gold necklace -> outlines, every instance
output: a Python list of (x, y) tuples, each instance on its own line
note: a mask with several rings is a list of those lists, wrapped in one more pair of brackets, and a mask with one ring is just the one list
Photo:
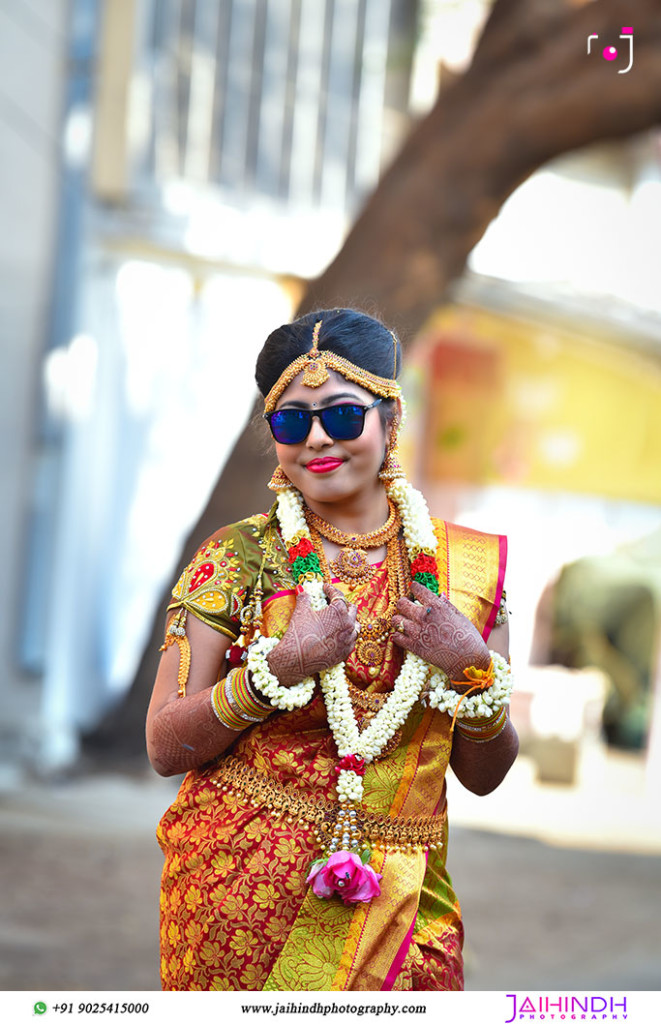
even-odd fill
[[(399, 536), (395, 535), (388, 541), (386, 559), (388, 578), (388, 590), (389, 602), (384, 615), (375, 618), (364, 612), (357, 613), (360, 630), (354, 650), (356, 657), (367, 669), (368, 675), (372, 678), (376, 678), (384, 661), (388, 639), (391, 629), (391, 621), (397, 600), (407, 592), (409, 569), (408, 557)], [(320, 534), (311, 525), (310, 535), (319, 558), (322, 571), (326, 580), (330, 580), (329, 564), (323, 546)]]
[(365, 534), (352, 534), (344, 532), (319, 516), (305, 505), (304, 512), (307, 522), (326, 539), (331, 541), (339, 547), (347, 547), (353, 549), (374, 549), (382, 546), (398, 533), (401, 526), (401, 521), (395, 504), (389, 501), (389, 515), (385, 524), (377, 529)]
[(389, 543), (392, 539), (398, 535), (401, 528), (401, 520), (396, 506), (389, 501), (389, 515), (385, 525), (366, 534), (348, 534), (323, 519), (306, 506), (304, 510), (308, 526), (342, 549), (330, 563), (334, 576), (352, 588), (371, 579), (376, 569), (368, 560), (367, 549), (375, 549)]
[(333, 576), (339, 579), (353, 589), (357, 586), (370, 580), (375, 572), (375, 564), (369, 563), (366, 550), (358, 548), (354, 549), (342, 548), (336, 557), (329, 563)]

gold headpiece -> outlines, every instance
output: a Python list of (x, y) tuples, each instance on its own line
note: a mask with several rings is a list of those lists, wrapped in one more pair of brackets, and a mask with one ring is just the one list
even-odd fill
[[(312, 339), (312, 349), (293, 360), (283, 372), (265, 398), (265, 413), (272, 412), (285, 389), (302, 372), (302, 384), (312, 388), (320, 387), (329, 377), (328, 369), (332, 370), (369, 391), (383, 398), (401, 398), (401, 388), (396, 380), (375, 375), (332, 352), (318, 349), (318, 339), (322, 321), (315, 323)], [(395, 350), (395, 371), (396, 367), (396, 339), (393, 334)]]

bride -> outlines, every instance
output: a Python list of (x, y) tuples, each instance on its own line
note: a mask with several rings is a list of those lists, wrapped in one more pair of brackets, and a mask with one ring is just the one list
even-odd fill
[(256, 375), (279, 464), (269, 485), (278, 497), (270, 511), (219, 529), (204, 543), (173, 589), (163, 651), (147, 718), (148, 753), (155, 770), (164, 775), (187, 774), (157, 833), (166, 858), (161, 889), (161, 970), (165, 990), (445, 990), (463, 988), (461, 912), (446, 869), (447, 829), (445, 773), (449, 765), (466, 788), (485, 795), (501, 784), (517, 753), (517, 737), (508, 716), (510, 681), (507, 616), (504, 604), (505, 539), (431, 518), (422, 495), (407, 482), (397, 461), (397, 432), (402, 416), (400, 343), (381, 322), (352, 309), (313, 312), (272, 332), (258, 357)]

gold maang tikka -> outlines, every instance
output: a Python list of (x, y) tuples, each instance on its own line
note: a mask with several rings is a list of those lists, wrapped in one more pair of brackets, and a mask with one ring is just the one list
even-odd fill
[(286, 388), (301, 373), (303, 385), (313, 388), (321, 386), (329, 377), (329, 369), (334, 371), (376, 395), (385, 398), (401, 398), (401, 387), (395, 379), (381, 377), (370, 372), (329, 350), (318, 350), (319, 334), (323, 321), (319, 320), (313, 328), (312, 349), (296, 358), (285, 369), (265, 398), (265, 413), (273, 412), (280, 397)]
[(329, 374), (323, 361), (319, 356), (318, 342), (322, 321), (320, 320), (315, 323), (312, 338), (312, 347), (307, 354), (308, 361), (304, 367), (301, 380), (304, 386), (314, 388), (319, 387), (329, 379)]

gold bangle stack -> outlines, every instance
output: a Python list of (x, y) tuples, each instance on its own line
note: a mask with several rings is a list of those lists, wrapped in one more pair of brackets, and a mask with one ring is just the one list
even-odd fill
[(457, 720), (456, 726), (460, 734), (466, 739), (472, 742), (479, 743), (489, 742), (495, 738), (503, 731), (508, 720), (507, 710), (504, 705), (494, 716), (485, 720), (474, 719), (469, 721), (465, 718)]
[(233, 731), (242, 731), (250, 725), (263, 721), (273, 713), (274, 708), (259, 699), (251, 686), (247, 666), (242, 666), (231, 670), (227, 677), (216, 683), (211, 692), (211, 706), (218, 720), (227, 728)]

